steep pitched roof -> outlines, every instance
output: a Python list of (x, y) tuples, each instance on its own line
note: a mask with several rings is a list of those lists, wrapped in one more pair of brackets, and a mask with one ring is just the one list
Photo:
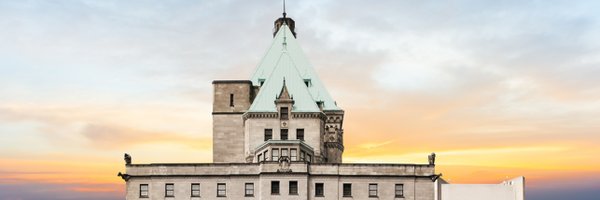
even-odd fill
[[(292, 111), (301, 112), (319, 112), (320, 110), (316, 102), (323, 102), (323, 110), (342, 110), (335, 103), (325, 88), (294, 37), (287, 25), (283, 25), (279, 30), (275, 37), (271, 46), (257, 67), (251, 79), (254, 85), (259, 85), (263, 82), (260, 90), (248, 112), (276, 112), (276, 108), (274, 101), (281, 91), (283, 84), (283, 80), (285, 77), (288, 91), (295, 101)], [(305, 81), (309, 81), (309, 86), (306, 85)]]

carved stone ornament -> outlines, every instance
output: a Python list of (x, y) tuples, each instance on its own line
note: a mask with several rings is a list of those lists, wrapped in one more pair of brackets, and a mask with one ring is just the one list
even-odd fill
[(287, 156), (281, 156), (278, 161), (279, 163), (280, 168), (276, 171), (278, 172), (282, 172), (286, 173), (291, 172), (293, 171), (290, 169), (290, 158)]
[(428, 156), (429, 164), (430, 165), (435, 165), (435, 161), (436, 155), (437, 154), (433, 153), (432, 154)]
[(130, 155), (126, 153), (124, 155), (124, 159), (126, 163), (126, 165), (131, 165), (132, 161), (132, 159)]

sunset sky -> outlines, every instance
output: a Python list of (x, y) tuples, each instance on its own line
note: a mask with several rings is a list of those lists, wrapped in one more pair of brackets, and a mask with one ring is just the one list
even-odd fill
[[(437, 173), (452, 183), (496, 183), (518, 176), (526, 176), (527, 200), (599, 199), (600, 189), (600, 1), (427, 1), (289, 0), (287, 14), (296, 21), (299, 42), (332, 96), (345, 111), (345, 143), (344, 162), (391, 163), (426, 163), (428, 153), (437, 152)], [(124, 170), (123, 153), (131, 153), (134, 163), (179, 162), (212, 162), (212, 79), (248, 79), (272, 40), (273, 21), (281, 15), (281, 0), (175, 1), (128, 1), (110, 0), (84, 1), (2, 0), (0, 4), (0, 200), (34, 200), (75, 199), (110, 200), (124, 199), (124, 181), (115, 175)]]

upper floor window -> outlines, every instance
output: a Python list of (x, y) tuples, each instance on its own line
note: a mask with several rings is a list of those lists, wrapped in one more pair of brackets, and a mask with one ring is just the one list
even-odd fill
[(349, 183), (344, 183), (343, 186), (343, 197), (351, 197), (352, 195), (352, 185)]
[(169, 183), (165, 184), (165, 197), (174, 197), (174, 184), (172, 183)]
[(267, 149), (264, 153), (264, 161), (267, 161), (269, 157), (268, 155), (268, 151)]
[(300, 156), (300, 161), (305, 161), (306, 153), (303, 151), (301, 151)]
[(278, 161), (279, 159), (279, 149), (273, 149), (272, 152), (272, 161)]
[(403, 198), (404, 197), (403, 194), (403, 184), (395, 184), (395, 197), (399, 198)]
[(280, 110), (280, 119), (283, 120), (287, 120), (289, 119), (288, 114), (288, 107), (281, 107)]
[(254, 184), (252, 183), (245, 183), (245, 195), (246, 197), (250, 197), (254, 196)]
[(263, 159), (263, 155), (262, 154), (258, 154), (257, 161), (257, 162), (261, 162)]
[(288, 155), (288, 149), (281, 149), (281, 156), (284, 157), (284, 156), (287, 157)]
[(230, 104), (230, 107), (234, 107), (234, 94), (230, 94), (230, 100), (229, 98), (230, 102), (229, 100)]
[(304, 129), (297, 129), (296, 132), (296, 136), (298, 140), (300, 140), (304, 141)]
[(322, 183), (315, 183), (315, 196), (318, 197), (323, 197), (324, 195), (324, 184)]
[(140, 190), (139, 197), (142, 198), (149, 198), (149, 188), (148, 184), (140, 184)]
[(226, 197), (226, 184), (224, 183), (218, 183), (217, 186), (217, 197)]
[(369, 197), (377, 197), (378, 195), (378, 185), (376, 184), (369, 184)]
[(289, 181), (289, 194), (292, 195), (298, 195), (298, 182), (296, 181)]
[(192, 183), (191, 186), (191, 197), (200, 197), (200, 184), (198, 183)]
[(273, 130), (271, 129), (265, 129), (264, 132), (264, 141), (268, 141), (268, 140), (272, 139), (272, 134)]
[(291, 148), (293, 149), (290, 149), (290, 157), (291, 161), (297, 161), (297, 150), (295, 148)]
[(288, 129), (281, 129), (281, 140), (288, 140)]
[(278, 195), (280, 194), (279, 181), (271, 181), (271, 194), (274, 195)]

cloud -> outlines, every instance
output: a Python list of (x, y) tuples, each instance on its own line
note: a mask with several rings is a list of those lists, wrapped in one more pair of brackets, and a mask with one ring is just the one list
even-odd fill
[(83, 135), (94, 145), (101, 148), (115, 148), (117, 147), (122, 148), (138, 144), (159, 143), (177, 143), (190, 145), (196, 148), (203, 149), (209, 149), (212, 145), (212, 141), (207, 138), (203, 138), (191, 137), (175, 133), (171, 133), (147, 131), (124, 127), (107, 125), (105, 124), (88, 124), (83, 127), (80, 133)]

